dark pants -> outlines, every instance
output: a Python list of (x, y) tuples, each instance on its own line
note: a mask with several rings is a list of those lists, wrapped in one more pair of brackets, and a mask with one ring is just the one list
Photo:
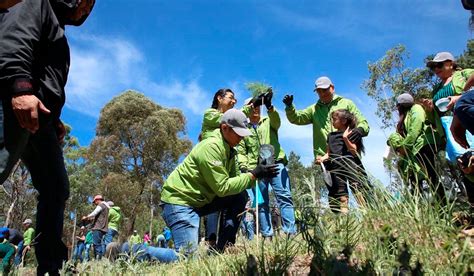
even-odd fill
[(474, 135), (474, 90), (470, 90), (462, 95), (457, 102), (455, 106), (455, 114), (459, 119), (461, 123), (470, 133)]
[(69, 195), (69, 183), (64, 163), (62, 149), (58, 140), (53, 116), (40, 114), (40, 128), (35, 134), (31, 134), (20, 127), (11, 107), (11, 100), (3, 100), (4, 118), (4, 134), (5, 148), (1, 150), (1, 168), (0, 181), (5, 181), (14, 165), (20, 157), (30, 172), (34, 188), (39, 192), (36, 216), (36, 227), (35, 252), (38, 263), (37, 272), (40, 276), (47, 272), (51, 275), (57, 275), (62, 263), (67, 260), (67, 249), (62, 241), (63, 221), (65, 203)]
[[(415, 156), (416, 161), (421, 167), (425, 176), (425, 178), (430, 186), (432, 192), (434, 192), (436, 197), (438, 201), (442, 203), (446, 203), (446, 197), (443, 185), (439, 181), (438, 174), (440, 173), (436, 171), (435, 161), (436, 155), (432, 145), (428, 144), (423, 147)], [(418, 180), (417, 184), (415, 183), (416, 181), (412, 179), (413, 184), (419, 185), (420, 192), (422, 189), (422, 181)]]
[[(343, 197), (348, 197), (350, 188), (354, 195), (360, 193), (365, 197), (369, 196), (370, 190), (369, 183), (367, 174), (363, 165), (359, 158), (355, 158), (344, 156), (339, 156), (325, 163), (327, 168), (331, 174), (332, 186), (327, 186), (330, 206), (333, 212), (339, 212), (339, 206)], [(349, 183), (349, 189), (347, 184), (347, 183)]]
[(92, 230), (92, 237), (94, 248), (94, 256), (96, 260), (102, 258), (105, 252), (105, 247), (103, 244), (103, 239), (106, 233), (102, 231), (98, 230)]

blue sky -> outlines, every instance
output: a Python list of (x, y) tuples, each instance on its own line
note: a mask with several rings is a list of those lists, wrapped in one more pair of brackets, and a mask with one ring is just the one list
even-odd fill
[(236, 92), (238, 108), (249, 95), (245, 88), (245, 82), (262, 81), (272, 85), (275, 91), (274, 102), (283, 120), (279, 135), (281, 144), (287, 152), (296, 151), (307, 165), (313, 160), (311, 127), (293, 126), (286, 119), (281, 100), (287, 92), (294, 94), (296, 107), (301, 110), (318, 100), (313, 92), (314, 82), (318, 76), (328, 75), (335, 84), (336, 93), (353, 100), (369, 120), (371, 131), (365, 141), (367, 152), (363, 160), (369, 172), (387, 184), (389, 179), (384, 172), (382, 161), (386, 138), (391, 131), (382, 131), (379, 120), (374, 115), (376, 106), (359, 87), (368, 76), (367, 62), (379, 60), (387, 50), (400, 43), (405, 45), (410, 53), (409, 67), (422, 67), (425, 56), (441, 51), (449, 51), (457, 56), (465, 49), (466, 41), (473, 36), (468, 28), (469, 13), (463, 9), (460, 1), (446, 0), (353, 1), (349, 0), (307, 1), (213, 1), (97, 0), (93, 13), (82, 27), (68, 27), (67, 33), (71, 48), (71, 68), (66, 92), (67, 100), (62, 119), (73, 127), (72, 134), (78, 137), (81, 145), (89, 145), (95, 134), (95, 129), (100, 110), (107, 102), (127, 89), (132, 89), (143, 93), (162, 106), (180, 108), (187, 117), (187, 135), (195, 143), (200, 130), (203, 111), (210, 106), (213, 94), (220, 88), (229, 87)]

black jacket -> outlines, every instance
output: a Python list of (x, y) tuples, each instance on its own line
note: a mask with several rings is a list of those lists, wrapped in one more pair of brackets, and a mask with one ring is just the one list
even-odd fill
[(66, 84), (70, 60), (69, 46), (64, 33), (64, 27), (58, 21), (48, 0), (24, 0), (8, 10), (0, 10), (0, 94), (3, 99), (7, 99), (16, 93), (33, 93), (52, 111), (54, 115), (59, 117), (60, 111), (65, 101), (65, 95), (64, 88)]

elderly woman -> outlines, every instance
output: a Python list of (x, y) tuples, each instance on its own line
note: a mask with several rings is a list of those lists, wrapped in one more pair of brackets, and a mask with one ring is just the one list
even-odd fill
[(439, 183), (435, 167), (436, 137), (435, 132), (427, 120), (425, 111), (421, 105), (415, 103), (414, 99), (409, 93), (404, 93), (397, 97), (397, 108), (399, 115), (399, 120), (396, 127), (396, 133), (391, 134), (387, 142), (401, 158), (398, 164), (398, 168), (405, 181), (415, 186), (415, 190), (420, 189), (421, 191), (422, 180), (426, 180), (430, 185), (433, 191), (435, 191), (437, 197), (441, 202), (445, 201), (445, 192), (443, 186)]

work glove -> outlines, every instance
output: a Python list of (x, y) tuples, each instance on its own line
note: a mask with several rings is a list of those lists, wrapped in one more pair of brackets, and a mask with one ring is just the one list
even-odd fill
[(351, 142), (354, 143), (359, 143), (364, 135), (364, 131), (360, 128), (354, 128), (351, 132), (348, 137)]
[(264, 103), (267, 109), (268, 110), (272, 108), (272, 99), (273, 93), (271, 89), (271, 87), (268, 92), (264, 94)]
[(283, 103), (288, 107), (290, 107), (292, 105), (293, 101), (293, 95), (285, 95), (283, 99)]
[(279, 173), (278, 164), (266, 165), (259, 164), (256, 168), (251, 171), (250, 171), (257, 179), (270, 178), (276, 177), (278, 174)]
[(251, 101), (251, 103), (254, 108), (262, 105), (264, 99), (264, 95), (266, 94), (261, 94), (259, 95), (254, 97)]

